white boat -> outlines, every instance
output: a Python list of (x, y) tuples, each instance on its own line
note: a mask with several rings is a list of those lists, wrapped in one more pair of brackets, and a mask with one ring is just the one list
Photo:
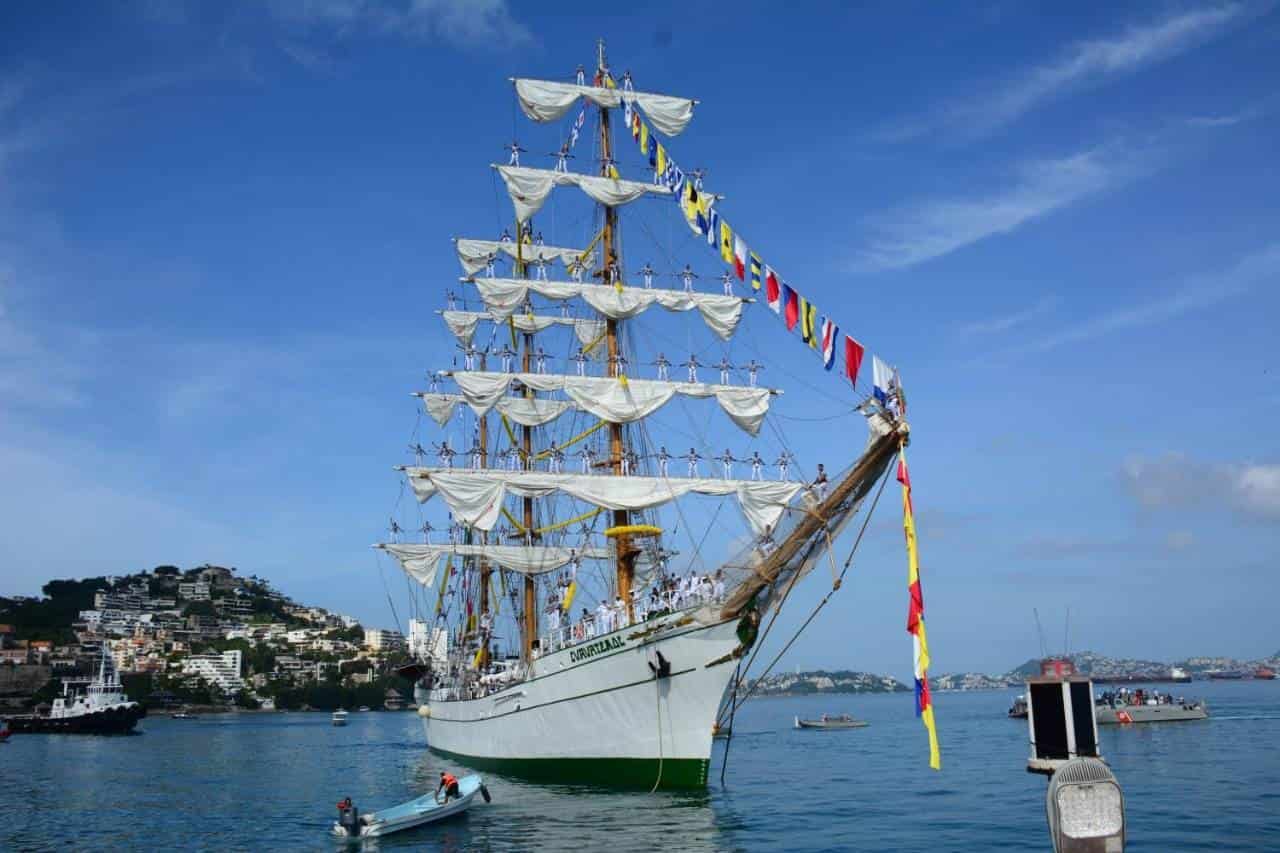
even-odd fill
[[(622, 181), (611, 164), (616, 144), (631, 144), (645, 119), (673, 136), (691, 119), (694, 100), (517, 78), (515, 91), (526, 116), (551, 122), (582, 97), (598, 138), (583, 141), (604, 159), (600, 175), (496, 165), (516, 210), (515, 238), (454, 240), (463, 271), (462, 298), (450, 290), (442, 317), (462, 353), (450, 370), (429, 374), (430, 389), (415, 393), (443, 432), (434, 452), (413, 444), (414, 464), (398, 467), (429, 518), (417, 542), (392, 518), (390, 541), (377, 544), (423, 587), (437, 587), (435, 611), (409, 627), (423, 671), (413, 694), (431, 751), (473, 768), (578, 784), (660, 788), (705, 787), (714, 732), (728, 728), (726, 688), (755, 644), (761, 620), (819, 562), (877, 485), (908, 439), (896, 374), (878, 394), (849, 398), (859, 412), (829, 446), (831, 473), (796, 481), (799, 465), (781, 439), (742, 461), (726, 449), (710, 473), (699, 450), (675, 458), (646, 419), (671, 402), (691, 424), (681, 434), (707, 435), (712, 427), (765, 440), (762, 423), (781, 390), (755, 386), (757, 363), (736, 367), (722, 359), (718, 383), (698, 380), (696, 356), (675, 382), (653, 335), (627, 323), (656, 307), (697, 317), (679, 340), (709, 333), (719, 339), (691, 345), (700, 352), (731, 339), (754, 292), (723, 274), (725, 293), (697, 292), (688, 266), (683, 289), (655, 288), (644, 255), (623, 261), (619, 208), (642, 197), (693, 198), (702, 180)], [(531, 219), (555, 187), (577, 186), (591, 199), (578, 249), (544, 244)], [(741, 511), (741, 525), (724, 513), (711, 524), (723, 561), (717, 564), (678, 502), (715, 499)], [(675, 538), (699, 560), (672, 570)], [(658, 368), (656, 379), (626, 369), (641, 358)], [(449, 526), (448, 542), (432, 542), (432, 518)], [(671, 203), (675, 215), (690, 224), (689, 205)], [(608, 69), (601, 43), (596, 61), (603, 81)], [(468, 436), (470, 449), (448, 446), (457, 435)], [(762, 305), (755, 316), (775, 322)], [(750, 370), (748, 381), (728, 378)]]
[(347, 725), (349, 713), (344, 709), (341, 708), (334, 711), (332, 715), (331, 720), (333, 726), (343, 726)]
[(472, 774), (458, 779), (459, 797), (449, 800), (437, 799), (436, 794), (427, 794), (394, 807), (358, 816), (359, 833), (356, 837), (341, 821), (333, 823), (332, 834), (337, 837), (350, 838), (380, 837), (444, 819), (463, 812), (471, 806), (475, 796), (479, 793), (488, 803), (489, 795), (480, 776)]
[(101, 653), (98, 671), (93, 678), (63, 678), (62, 683), (62, 695), (54, 699), (49, 715), (34, 714), (13, 716), (9, 721), (11, 730), (16, 733), (61, 733), (124, 734), (132, 732), (138, 721), (146, 716), (146, 708), (139, 703), (128, 699), (124, 692), (112, 658), (104, 644)]

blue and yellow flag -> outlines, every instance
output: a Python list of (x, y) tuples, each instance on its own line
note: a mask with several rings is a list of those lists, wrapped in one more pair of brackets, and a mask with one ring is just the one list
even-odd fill
[(734, 264), (733, 239), (733, 233), (729, 225), (721, 218), (720, 225), (720, 251), (722, 259), (727, 263)]
[(816, 306), (801, 295), (799, 298), (802, 340), (808, 345), (815, 350), (819, 348), (819, 337), (817, 333), (817, 311)]

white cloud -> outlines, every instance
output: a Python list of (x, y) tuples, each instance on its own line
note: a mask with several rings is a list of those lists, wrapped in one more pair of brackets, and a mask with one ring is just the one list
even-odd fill
[(1029, 343), (1019, 350), (1038, 352), (1097, 337), (1112, 332), (1141, 327), (1169, 320), (1186, 313), (1209, 307), (1247, 290), (1263, 282), (1280, 278), (1280, 243), (1275, 243), (1245, 257), (1224, 272), (1202, 275), (1185, 282), (1158, 298), (1127, 307), (1108, 311)]
[(1058, 300), (1052, 296), (1045, 296), (1029, 307), (1012, 312), (969, 322), (959, 327), (959, 334), (970, 337), (983, 336), (1001, 333), (1022, 325), (1050, 311)]
[(854, 267), (870, 271), (903, 268), (931, 260), (994, 235), (1005, 234), (1068, 205), (1111, 188), (1142, 173), (1135, 159), (1114, 146), (1105, 146), (1055, 160), (1034, 161), (1021, 167), (1015, 184), (1005, 190), (974, 199), (955, 198), (931, 201), (874, 217), (867, 223), (873, 235), (860, 253)]
[(343, 35), (359, 30), (382, 35), (392, 35), (425, 40), (437, 39), (469, 47), (483, 46), (504, 47), (531, 41), (533, 37), (526, 27), (515, 19), (505, 0), (408, 0), (404, 2), (382, 2), (378, 0), (276, 0), (268, 5), (271, 14), (282, 23), (311, 28), (323, 28)]
[(935, 114), (909, 120), (880, 134), (884, 139), (897, 140), (920, 137), (942, 128), (955, 128), (967, 135), (981, 135), (1011, 122), (1040, 105), (1072, 89), (1111, 77), (1134, 72), (1182, 53), (1221, 33), (1231, 24), (1243, 18), (1249, 10), (1245, 4), (1231, 3), (1175, 13), (1154, 21), (1132, 27), (1113, 37), (1077, 42), (1052, 61), (1033, 67), (1020, 69), (1003, 84), (989, 87), (989, 93), (963, 100), (939, 109)]
[(1173, 510), (1204, 506), (1222, 506), (1252, 518), (1280, 522), (1280, 464), (1245, 462), (1210, 463), (1192, 459), (1182, 454), (1168, 454), (1152, 459), (1137, 457), (1126, 460), (1121, 468), (1121, 478), (1126, 488), (1141, 506), (1155, 510)]

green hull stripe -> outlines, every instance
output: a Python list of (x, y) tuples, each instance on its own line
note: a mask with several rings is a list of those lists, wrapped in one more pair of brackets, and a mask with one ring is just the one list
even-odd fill
[(696, 789), (706, 787), (709, 759), (668, 759), (661, 761), (648, 758), (560, 758), (518, 759), (469, 756), (429, 747), (433, 753), (475, 769), (500, 773), (533, 781), (591, 785), (603, 787), (649, 790), (658, 782), (658, 789)]

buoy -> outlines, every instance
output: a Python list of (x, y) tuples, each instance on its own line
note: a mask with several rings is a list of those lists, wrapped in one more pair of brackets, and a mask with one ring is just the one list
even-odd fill
[(418, 709), (418, 713), (420, 717), (425, 718), (430, 718), (430, 707), (426, 705), (421, 705)]
[(655, 536), (659, 535), (663, 532), (662, 528), (653, 525), (641, 524), (624, 525), (607, 528), (604, 532), (605, 537), (615, 537), (624, 535), (643, 536)]

